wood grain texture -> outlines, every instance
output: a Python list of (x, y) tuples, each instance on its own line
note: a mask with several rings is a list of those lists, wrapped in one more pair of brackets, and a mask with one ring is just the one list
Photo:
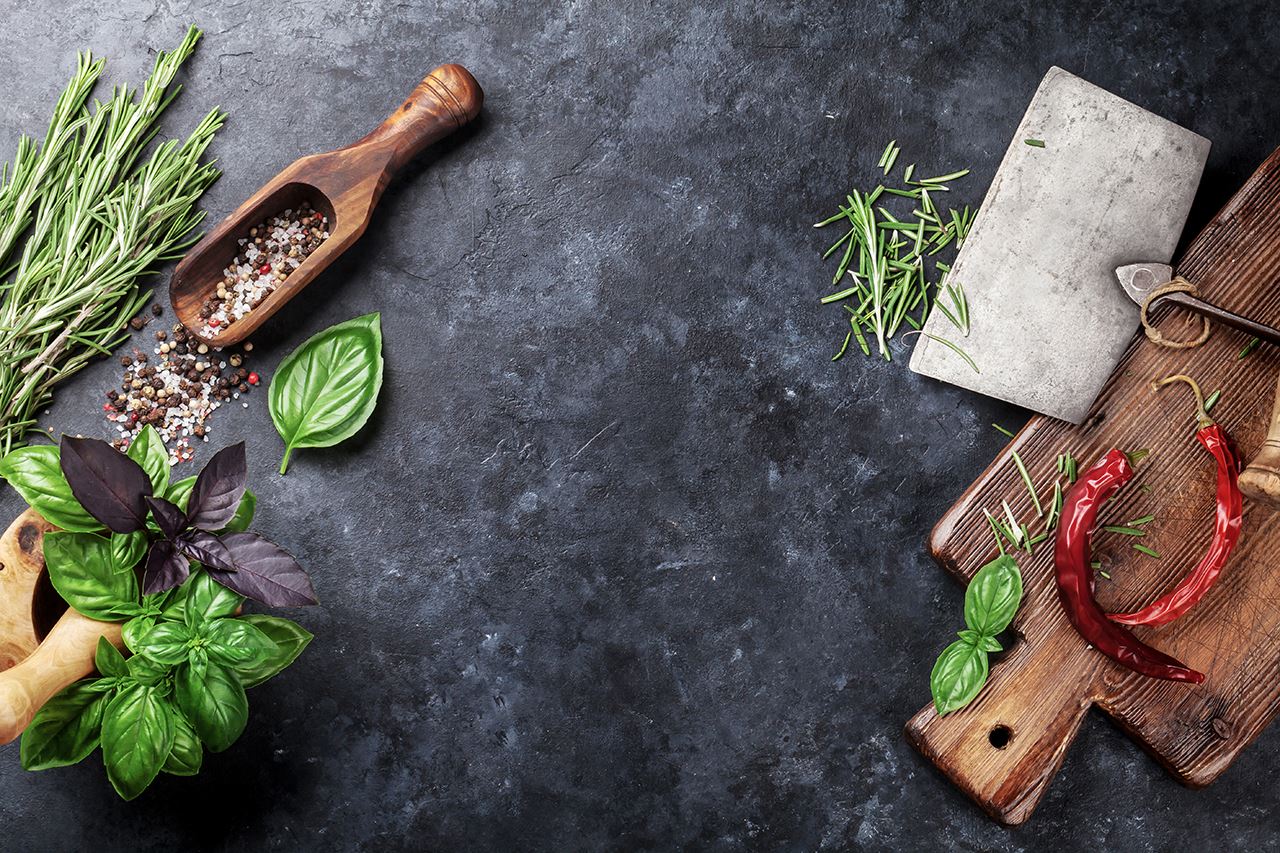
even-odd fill
[(225, 269), (238, 252), (237, 240), (264, 219), (308, 201), (329, 219), (331, 236), (251, 311), (216, 337), (204, 340), (223, 346), (240, 342), (301, 291), (364, 233), (376, 205), (395, 173), (424, 148), (468, 124), (480, 113), (484, 94), (474, 77), (462, 65), (448, 64), (433, 70), (383, 123), (359, 141), (336, 151), (308, 156), (295, 161), (257, 191), (203, 239), (181, 260), (170, 281), (170, 299), (178, 319), (198, 337), (203, 324), (198, 313), (205, 300), (215, 292)]
[[(993, 666), (990, 683), (971, 706), (940, 719), (929, 705), (906, 724), (907, 738), (993, 817), (1009, 825), (1026, 821), (1047, 788), (1089, 707), (1098, 706), (1186, 785), (1203, 786), (1215, 780), (1280, 711), (1280, 517), (1262, 505), (1246, 502), (1242, 539), (1218, 583), (1194, 610), (1169, 626), (1135, 631), (1142, 639), (1206, 674), (1205, 683), (1194, 686), (1144, 678), (1120, 667), (1087, 646), (1065, 618), (1054, 587), (1051, 539), (1019, 559), (1027, 593), (1013, 627), (1018, 642)], [(1213, 534), (1214, 463), (1194, 439), (1193, 401), (1183, 385), (1152, 392), (1150, 380), (1182, 372), (1223, 393), (1212, 413), (1247, 456), (1261, 445), (1270, 423), (1280, 350), (1264, 345), (1243, 361), (1236, 357), (1249, 338), (1230, 329), (1216, 328), (1205, 347), (1179, 351), (1158, 348), (1138, 333), (1082, 426), (1034, 417), (936, 525), (929, 548), (942, 567), (965, 582), (997, 552), (982, 508), (999, 511), (1003, 500), (1037, 533), (1042, 527), (1010, 455), (1017, 450), (1043, 495), (1055, 479), (1057, 454), (1069, 450), (1085, 468), (1112, 447), (1150, 450), (1134, 478), (1102, 512), (1100, 526), (1154, 513), (1143, 542), (1163, 555), (1159, 561), (1132, 551), (1133, 538), (1099, 532), (1094, 538), (1094, 556), (1103, 562), (1112, 580), (1098, 579), (1097, 598), (1110, 611), (1134, 609), (1166, 591), (1198, 561)], [(1274, 325), (1280, 315), (1280, 153), (1275, 152), (1192, 243), (1177, 268), (1211, 302)], [(1196, 321), (1177, 309), (1162, 309), (1155, 317), (1166, 337), (1192, 336)], [(993, 744), (991, 732), (1005, 726), (1010, 739), (1002, 748)]]

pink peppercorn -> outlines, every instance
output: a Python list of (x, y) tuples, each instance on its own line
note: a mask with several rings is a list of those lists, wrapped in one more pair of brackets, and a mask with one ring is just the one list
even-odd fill
[(250, 384), (255, 386), (259, 384), (260, 380), (259, 376), (256, 372), (252, 372), (248, 374), (247, 380)]

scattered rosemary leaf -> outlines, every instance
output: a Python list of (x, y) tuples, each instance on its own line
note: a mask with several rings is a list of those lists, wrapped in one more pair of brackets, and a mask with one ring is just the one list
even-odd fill
[(1025, 144), (1032, 147), (1041, 148), (1045, 148), (1045, 143), (1043, 140), (1030, 138), (1024, 140)]
[(1237, 360), (1242, 360), (1247, 357), (1257, 348), (1260, 343), (1260, 338), (1254, 337), (1241, 349), (1237, 357)]
[(968, 366), (976, 373), (981, 373), (976, 363), (969, 354), (957, 345), (943, 337), (931, 334), (922, 330), (907, 333), (908, 335), (913, 334), (917, 334), (922, 335), (943, 345), (950, 349), (963, 359)]
[(1142, 537), (1146, 535), (1145, 531), (1120, 525), (1107, 525), (1102, 527), (1103, 531), (1134, 537)]
[(839, 350), (832, 358), (832, 362), (839, 360), (845, 353), (852, 339), (853, 335), (852, 331), (847, 333), (843, 343)]
[(1108, 581), (1112, 580), (1111, 574), (1100, 568), (1097, 570), (1097, 574)]
[(1125, 526), (1131, 527), (1135, 527), (1144, 525), (1154, 520), (1155, 516), (1150, 514), (1128, 521)]
[(896, 140), (891, 140), (886, 146), (877, 165), (883, 168), (888, 160), (888, 159), (896, 144)]
[(1013, 460), (1026, 488), (1030, 495), (1035, 508), (1037, 517), (1043, 518), (1044, 512), (1033, 483), (1022, 459), (1016, 451), (1013, 451), (1011, 455)]
[(1203, 409), (1205, 413), (1209, 413), (1221, 398), (1221, 390), (1219, 389), (1211, 393), (1205, 400)]
[(1147, 447), (1133, 451), (1124, 453), (1130, 464), (1130, 465), (1135, 466), (1150, 455), (1150, 451)]
[(1014, 433), (1013, 433), (999, 424), (997, 423), (992, 423), (991, 426), (999, 432), (1006, 436), (1010, 438), (1015, 438)]
[(1132, 543), (1132, 549), (1156, 559), (1161, 559), (1161, 555), (1153, 549), (1141, 543)]
[(900, 151), (899, 147), (892, 143), (891, 142), (892, 149), (889, 153), (883, 167), (883, 172), (886, 176), (892, 169)]

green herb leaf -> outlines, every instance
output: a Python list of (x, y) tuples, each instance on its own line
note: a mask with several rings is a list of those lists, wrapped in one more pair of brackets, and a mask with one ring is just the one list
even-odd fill
[(1142, 543), (1133, 543), (1132, 548), (1139, 552), (1156, 559), (1161, 559), (1161, 556), (1158, 552)]
[(1029, 138), (1024, 140), (1025, 144), (1032, 147), (1045, 148), (1045, 142), (1042, 140)]
[(199, 668), (190, 664), (181, 665), (176, 669), (175, 696), (179, 707), (193, 725), (200, 738), (211, 752), (221, 752), (234, 743), (243, 731), (247, 723), (248, 711), (247, 698), (240, 682), (233, 670), (210, 661), (204, 668), (203, 678), (199, 674)]
[(135, 639), (136, 647), (130, 646), (136, 654), (149, 658), (159, 664), (172, 667), (188, 660), (194, 634), (185, 624), (178, 622), (162, 621), (155, 624), (146, 632)]
[(107, 706), (103, 716), (101, 737), (104, 764), (111, 783), (123, 799), (130, 800), (138, 796), (154, 779), (172, 751), (175, 735), (174, 715), (167, 701), (158, 694), (157, 688), (136, 684), (120, 691)]
[(179, 596), (182, 600), (182, 615), (187, 625), (193, 628), (206, 622), (231, 615), (244, 603), (244, 597), (219, 584), (205, 571), (201, 570), (193, 575), (180, 589)]
[(104, 677), (121, 678), (126, 678), (130, 675), (126, 660), (117, 648), (103, 636), (99, 636), (95, 658), (95, 666), (100, 675)]
[(235, 513), (224, 529), (233, 532), (242, 532), (247, 530), (255, 515), (257, 501), (256, 496), (252, 491), (246, 488)]
[(382, 343), (379, 314), (373, 313), (330, 327), (309, 339), (283, 360), (273, 376), (268, 392), (271, 417), (286, 446), (280, 469), (285, 474), (291, 452), (296, 448), (332, 446), (353, 435), (365, 424), (375, 408), (383, 376)]
[(169, 483), (170, 472), (169, 455), (161, 437), (154, 427), (148, 424), (140, 431), (127, 448), (126, 455), (140, 466), (146, 473), (152, 484), (154, 494), (163, 495)]
[(24, 769), (31, 771), (42, 770), (74, 764), (86, 758), (98, 745), (103, 712), (112, 695), (108, 679), (89, 679), (73, 683), (46, 702), (36, 714), (22, 735), (20, 749), (21, 763)]
[(251, 673), (259, 662), (269, 659), (276, 651), (276, 644), (253, 624), (240, 619), (224, 618), (210, 621), (205, 625), (204, 636), (210, 661), (222, 664), (239, 672), (242, 667)]
[(992, 423), (991, 426), (1004, 435), (1011, 439), (1015, 437), (1014, 433), (996, 423)]
[(275, 651), (247, 665), (240, 667), (238, 671), (241, 680), (246, 688), (256, 686), (275, 676), (293, 662), (311, 642), (313, 635), (297, 624), (287, 619), (261, 614), (250, 614), (239, 619), (257, 628), (275, 644)]
[(148, 543), (146, 531), (134, 531), (130, 533), (111, 533), (110, 537), (111, 557), (115, 570), (119, 572), (130, 571), (136, 568), (145, 556)]
[(203, 755), (203, 749), (195, 729), (176, 706), (172, 704), (171, 709), (175, 725), (173, 746), (162, 768), (162, 772), (178, 776), (194, 776), (201, 770)]
[(84, 616), (102, 621), (122, 621), (141, 612), (137, 579), (134, 571), (120, 571), (115, 563), (111, 540), (93, 534), (50, 531), (44, 535), (43, 550), (49, 578), (55, 590), (73, 608)]
[(1013, 619), (1021, 600), (1023, 589), (1021, 575), (1015, 560), (1010, 555), (1001, 555), (980, 569), (969, 584), (965, 595), (964, 616), (967, 626), (982, 636), (992, 637), (1003, 631)]
[(135, 654), (127, 659), (127, 666), (130, 677), (143, 685), (152, 686), (159, 685), (171, 671), (172, 667), (166, 666), (141, 655)]
[(963, 707), (974, 699), (985, 683), (988, 673), (988, 653), (981, 648), (964, 640), (956, 640), (941, 653), (931, 673), (930, 686), (937, 713), (941, 716)]
[(1261, 341), (1258, 337), (1254, 337), (1241, 349), (1237, 356), (1237, 360), (1242, 360), (1249, 356), (1259, 345)]
[(20, 495), (26, 502), (52, 524), (66, 531), (83, 532), (101, 531), (105, 526), (88, 513), (74, 497), (60, 467), (60, 454), (57, 447), (42, 445), (19, 448), (0, 458), (0, 474)]
[(1220, 400), (1222, 393), (1220, 389), (1212, 392), (1204, 401), (1203, 411), (1206, 413), (1210, 412)]

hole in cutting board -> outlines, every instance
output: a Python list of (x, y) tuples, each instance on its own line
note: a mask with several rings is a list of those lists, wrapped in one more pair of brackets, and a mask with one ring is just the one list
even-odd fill
[(1011, 741), (1013, 736), (1013, 731), (1007, 726), (1002, 724), (994, 727), (989, 733), (989, 741), (992, 746), (997, 749), (1005, 749)]

